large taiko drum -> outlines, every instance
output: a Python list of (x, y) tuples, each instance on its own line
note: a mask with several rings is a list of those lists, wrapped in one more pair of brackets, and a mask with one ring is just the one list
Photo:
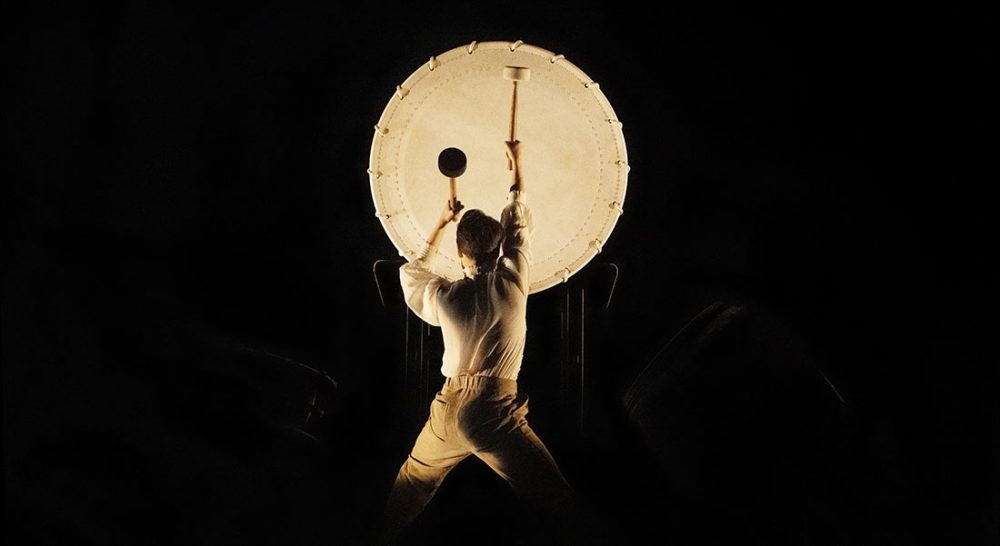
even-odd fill
[[(531, 292), (536, 293), (566, 280), (602, 251), (623, 209), (629, 167), (621, 124), (597, 83), (561, 55), (519, 41), (472, 43), (431, 58), (396, 89), (376, 126), (370, 157), (369, 175), (376, 214), (401, 256), (412, 260), (421, 252), (450, 194), (449, 181), (438, 169), (438, 153), (454, 146), (467, 156), (467, 169), (457, 180), (457, 196), (467, 209), (479, 209), (499, 219), (511, 181), (504, 145), (511, 129), (512, 87), (516, 87), (516, 138), (523, 143), (522, 166), (527, 199), (535, 224), (532, 246)], [(463, 277), (454, 237), (455, 223), (448, 226), (436, 265), (438, 273), (454, 281)], [(504, 69), (513, 66), (527, 68), (531, 78), (513, 85)]]

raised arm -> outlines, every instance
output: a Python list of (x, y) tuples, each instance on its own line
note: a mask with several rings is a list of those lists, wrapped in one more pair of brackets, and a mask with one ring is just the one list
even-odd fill
[(530, 209), (527, 207), (524, 180), (521, 167), (521, 155), (522, 145), (519, 141), (507, 142), (507, 155), (513, 166), (513, 182), (508, 195), (507, 204), (502, 212), (500, 221), (504, 231), (502, 247), (503, 256), (509, 268), (515, 275), (518, 287), (527, 296), (530, 286), (530, 246), (533, 229), (533, 222)]
[(443, 236), (444, 231), (449, 222), (457, 222), (461, 211), (464, 207), (460, 200), (455, 199), (453, 203), (450, 198), (446, 203), (441, 215), (436, 224), (433, 232), (427, 242), (427, 246), (423, 257), (427, 256), (432, 257), (436, 253), (440, 246)]
[(463, 206), (457, 199), (454, 203), (449, 200), (424, 248), (416, 259), (400, 267), (400, 280), (405, 300), (408, 306), (415, 314), (428, 323), (434, 326), (440, 326), (437, 310), (437, 300), (440, 289), (449, 282), (432, 271), (431, 264), (437, 254), (443, 235), (444, 230), (448, 223), (456, 221)]
[(524, 191), (521, 163), (521, 157), (522, 143), (519, 141), (508, 141), (504, 143), (507, 145), (506, 154), (512, 165), (512, 182), (511, 191)]

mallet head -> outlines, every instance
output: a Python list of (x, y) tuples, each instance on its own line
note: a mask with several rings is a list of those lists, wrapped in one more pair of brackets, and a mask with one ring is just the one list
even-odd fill
[(444, 149), (439, 155), (438, 162), (438, 166), (441, 173), (445, 176), (451, 178), (456, 178), (461, 176), (465, 172), (467, 164), (466, 155), (460, 149), (452, 147)]
[(526, 81), (530, 80), (531, 73), (531, 69), (526, 67), (510, 66), (506, 66), (503, 70), (503, 77), (505, 80), (516, 81)]

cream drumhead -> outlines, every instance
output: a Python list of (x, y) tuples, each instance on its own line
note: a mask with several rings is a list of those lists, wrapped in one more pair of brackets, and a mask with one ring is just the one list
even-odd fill
[[(531, 293), (538, 292), (568, 279), (587, 264), (606, 243), (622, 211), (626, 189), (628, 166), (622, 126), (598, 85), (563, 56), (520, 42), (473, 42), (431, 58), (396, 89), (375, 128), (368, 172), (377, 216), (400, 255), (412, 261), (422, 249), (450, 195), (449, 180), (438, 169), (438, 155), (447, 148), (459, 148), (467, 157), (467, 169), (457, 180), (457, 196), (467, 209), (481, 209), (498, 220), (511, 183), (504, 143), (509, 137), (514, 79), (523, 80), (516, 84), (516, 138), (523, 143), (522, 165), (527, 203), (533, 214)], [(454, 281), (463, 277), (455, 242), (455, 222), (447, 226), (436, 267), (438, 273)]]

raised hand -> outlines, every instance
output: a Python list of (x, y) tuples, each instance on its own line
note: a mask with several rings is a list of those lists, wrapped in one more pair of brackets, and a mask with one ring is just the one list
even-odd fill
[(513, 141), (506, 141), (506, 155), (512, 167), (512, 183), (511, 190), (524, 191), (523, 174), (520, 162), (524, 144), (518, 140)]
[(444, 209), (441, 214), (438, 225), (443, 227), (444, 226), (451, 222), (457, 221), (460, 216), (460, 212), (465, 208), (461, 201), (457, 200), (447, 199)]
[(506, 141), (506, 156), (517, 168), (519, 165), (520, 157), (523, 144), (518, 140), (513, 141)]

